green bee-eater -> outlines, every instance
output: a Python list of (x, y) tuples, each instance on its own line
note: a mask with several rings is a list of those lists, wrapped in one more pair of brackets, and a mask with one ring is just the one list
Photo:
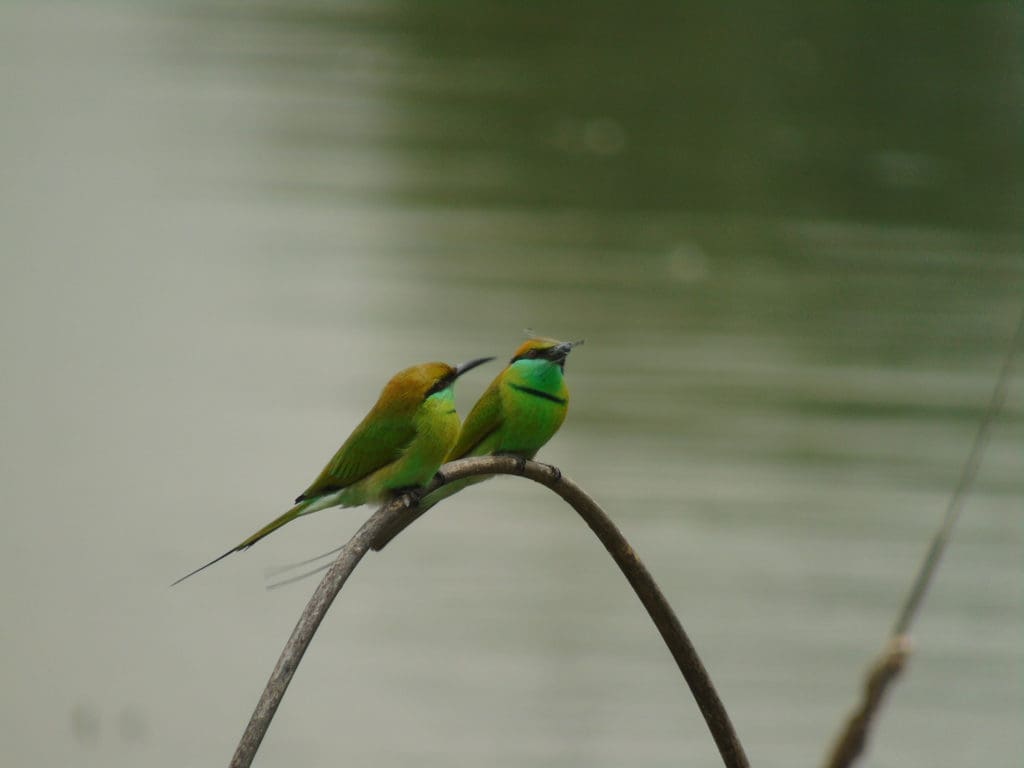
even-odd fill
[(495, 454), (509, 454), (531, 460), (559, 429), (567, 414), (569, 394), (563, 375), (566, 356), (583, 341), (564, 342), (543, 338), (530, 338), (516, 350), (509, 364), (493, 381), (466, 417), (455, 444), (446, 457), (445, 462), (465, 457)]
[(377, 402), (312, 483), (296, 500), (295, 506), (220, 556), (173, 583), (178, 583), (233, 553), (247, 548), (297, 517), (335, 506), (351, 507), (385, 500), (395, 494), (419, 488), (432, 478), (457, 439), (460, 422), (454, 406), (453, 384), (460, 375), (494, 358), (473, 359), (456, 367), (439, 362), (420, 364), (399, 372), (385, 386)]

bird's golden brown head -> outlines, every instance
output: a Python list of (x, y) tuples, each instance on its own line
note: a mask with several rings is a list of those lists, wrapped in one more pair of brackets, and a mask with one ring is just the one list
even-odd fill
[(584, 340), (580, 340), (569, 342), (562, 342), (553, 339), (541, 337), (535, 337), (527, 340), (517, 348), (509, 364), (519, 360), (534, 359), (541, 359), (550, 361), (564, 367), (565, 360), (571, 350), (576, 346), (583, 344)]
[(396, 374), (385, 387), (380, 399), (388, 401), (405, 401), (411, 404), (418, 404), (434, 394), (451, 388), (458, 377), (475, 367), (493, 359), (489, 357), (475, 359), (454, 367), (442, 362), (429, 362), (409, 367)]

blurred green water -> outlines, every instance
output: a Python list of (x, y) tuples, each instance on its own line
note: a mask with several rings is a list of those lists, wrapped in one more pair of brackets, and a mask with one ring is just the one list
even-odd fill
[[(322, 513), (172, 593), (164, 585), (278, 513), (349, 431), (392, 371), (417, 360), (510, 354), (525, 328), (589, 341), (569, 361), (572, 415), (545, 453), (606, 505), (664, 587), (706, 660), (755, 765), (816, 765), (890, 624), (964, 460), (1022, 301), (1019, 12), (1000, 4), (768, 6), (412, 4), (194, 6), (9, 6), (0, 11), (0, 60), (8, 117), (0, 126), (4, 388), (1, 478), (11, 509), (3, 553), (5, 689), (0, 739), (23, 764), (205, 765), (226, 760), (311, 585), (264, 594), (262, 569), (328, 548), (357, 526), (361, 512)], [(715, 753), (696, 710), (631, 594), (581, 527), (542, 491), (497, 480), (436, 511), (359, 573), (323, 628), (262, 748), (268, 764), (475, 765), (716, 765)], [(1017, 382), (918, 631), (919, 655), (885, 711), (868, 765), (1018, 765), (1021, 746), (1021, 389)], [(464, 412), (495, 370), (459, 384)]]

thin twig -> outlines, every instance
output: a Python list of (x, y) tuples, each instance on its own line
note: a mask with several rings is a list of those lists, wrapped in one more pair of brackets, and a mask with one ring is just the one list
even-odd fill
[[(583, 490), (553, 467), (504, 455), (463, 459), (443, 466), (443, 477), (435, 478), (425, 489), (430, 492), (449, 482), (471, 476), (491, 474), (520, 474), (551, 489), (566, 501), (581, 515), (615, 560), (652, 618), (688, 684), (707, 723), (727, 768), (749, 768), (749, 763), (729, 718), (699, 657), (673, 611), (644, 565), (607, 515)], [(330, 605), (370, 545), (382, 531), (416, 514), (401, 497), (384, 505), (367, 521), (344, 547), (314, 593), (285, 647), (232, 759), (231, 768), (248, 768), (267, 730), (301, 658)]]
[(986, 411), (978, 427), (969, 455), (963, 467), (957, 484), (947, 506), (943, 521), (933, 540), (916, 579), (892, 631), (893, 637), (907, 633), (923, 601), (940, 560), (947, 546), (953, 529), (961, 513), (966, 495), (971, 488), (977, 475), (983, 453), (991, 432), (991, 428), (1007, 397), (1015, 353), (1024, 334), (1024, 311), (1022, 313), (1005, 357)]
[(900, 674), (911, 651), (909, 632), (922, 604), (964, 505), (964, 501), (975, 480), (994, 422), (1006, 400), (1015, 355), (1024, 334), (1024, 310), (1022, 312), (1005, 357), (986, 411), (978, 427), (972, 446), (946, 510), (942, 521), (921, 564), (912, 587), (905, 600), (885, 647), (875, 660), (866, 678), (863, 698), (855, 710), (848, 718), (825, 763), (826, 768), (847, 768), (864, 752), (872, 725), (888, 687)]

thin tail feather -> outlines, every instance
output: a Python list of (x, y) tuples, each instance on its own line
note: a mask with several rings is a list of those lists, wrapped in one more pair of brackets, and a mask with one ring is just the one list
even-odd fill
[(322, 499), (309, 499), (295, 505), (288, 511), (263, 527), (236, 546), (228, 551), (182, 577), (171, 584), (172, 587), (213, 565), (223, 559), (232, 554), (249, 548), (260, 540), (297, 517), (303, 514), (315, 511), (324, 507), (317, 507), (313, 508), (317, 501), (322, 501)]
[(311, 570), (306, 571), (294, 576), (290, 577), (268, 584), (266, 588), (268, 591), (280, 588), (297, 582), (322, 572), (331, 567), (334, 563), (332, 561)]
[(343, 548), (339, 546), (331, 550), (303, 560), (265, 569), (265, 575), (268, 579), (276, 577), (284, 573), (312, 564), (337, 553)]

